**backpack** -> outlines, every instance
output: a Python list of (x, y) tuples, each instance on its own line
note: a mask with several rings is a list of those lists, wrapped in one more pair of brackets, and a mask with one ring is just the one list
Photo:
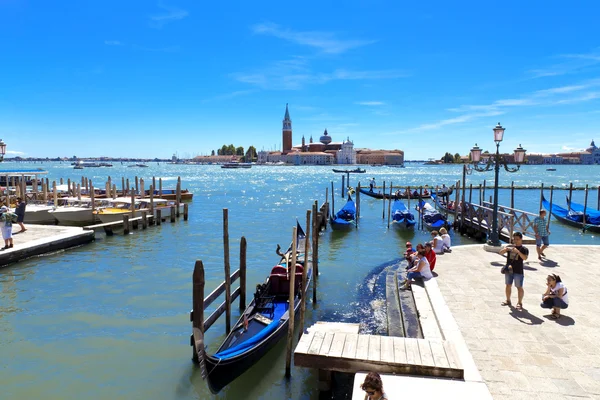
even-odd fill
[(18, 219), (18, 218), (17, 214), (13, 213), (10, 213), (10, 215), (12, 223), (17, 223)]

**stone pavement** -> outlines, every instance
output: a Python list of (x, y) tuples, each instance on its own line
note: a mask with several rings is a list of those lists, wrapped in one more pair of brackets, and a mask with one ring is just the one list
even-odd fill
[[(549, 260), (538, 262), (535, 246), (527, 245), (531, 255), (525, 264), (524, 311), (519, 311), (512, 307), (504, 307), (500, 304), (504, 299), (504, 277), (499, 271), (506, 261), (503, 256), (483, 250), (483, 245), (456, 246), (451, 253), (438, 256), (436, 268), (438, 286), (461, 331), (478, 368), (494, 399), (560, 400), (571, 399), (600, 399), (600, 246), (581, 246), (553, 245), (544, 251)], [(551, 311), (540, 308), (541, 296), (545, 289), (546, 276), (552, 273), (560, 275), (569, 292), (569, 306), (558, 320), (547, 319)], [(517, 303), (517, 291), (513, 287), (512, 302)]]

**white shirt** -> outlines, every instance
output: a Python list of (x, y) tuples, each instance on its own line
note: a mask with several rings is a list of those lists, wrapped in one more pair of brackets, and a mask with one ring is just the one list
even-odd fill
[[(550, 288), (550, 293), (560, 298), (567, 304), (568, 304), (568, 295), (566, 286), (561, 282), (557, 282), (555, 287), (554, 288)], [(564, 289), (563, 292), (563, 296), (561, 297), (558, 296), (559, 289), (562, 289), (560, 288)]]
[(443, 251), (443, 247), (444, 243), (442, 237), (438, 235), (434, 238), (434, 242), (433, 245), (434, 245), (433, 249), (436, 254), (441, 254), (445, 251)]
[(451, 240), (450, 235), (446, 233), (441, 236), (442, 237), (443, 243), (446, 248), (450, 248), (451, 246)]
[(423, 256), (420, 261), (424, 263), (424, 264), (423, 268), (419, 271), (421, 275), (422, 275), (424, 280), (428, 280), (432, 278), (433, 278), (432, 271), (431, 273), (430, 265), (426, 257)]

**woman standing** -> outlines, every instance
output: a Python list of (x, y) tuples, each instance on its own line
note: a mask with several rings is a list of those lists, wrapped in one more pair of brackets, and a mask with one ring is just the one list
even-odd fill
[(547, 276), (547, 289), (543, 296), (543, 301), (540, 306), (543, 308), (552, 309), (551, 319), (556, 319), (560, 318), (560, 310), (568, 308), (568, 298), (567, 289), (561, 280), (560, 275), (552, 274)]
[(371, 372), (366, 375), (364, 382), (361, 385), (361, 389), (366, 392), (365, 396), (365, 400), (388, 400), (387, 396), (383, 390), (383, 384), (381, 378), (379, 374), (375, 372)]

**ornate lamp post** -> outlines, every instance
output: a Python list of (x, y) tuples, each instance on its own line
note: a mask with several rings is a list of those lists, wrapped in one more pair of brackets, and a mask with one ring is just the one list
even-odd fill
[(520, 146), (514, 152), (514, 162), (518, 165), (514, 168), (509, 167), (507, 161), (499, 152), (499, 147), (500, 143), (503, 139), (505, 129), (499, 124), (493, 129), (494, 135), (494, 140), (496, 144), (496, 153), (488, 158), (487, 163), (483, 168), (478, 166), (480, 161), (482, 151), (476, 144), (470, 151), (473, 164), (473, 169), (480, 172), (490, 171), (493, 167), (495, 172), (494, 195), (492, 222), (492, 229), (488, 245), (499, 247), (500, 245), (498, 226), (498, 195), (499, 173), (500, 165), (502, 165), (507, 172), (512, 173), (517, 172), (524, 161), (526, 150)]
[(1, 138), (0, 141), (0, 162), (2, 162), (5, 154), (6, 154), (6, 144)]

